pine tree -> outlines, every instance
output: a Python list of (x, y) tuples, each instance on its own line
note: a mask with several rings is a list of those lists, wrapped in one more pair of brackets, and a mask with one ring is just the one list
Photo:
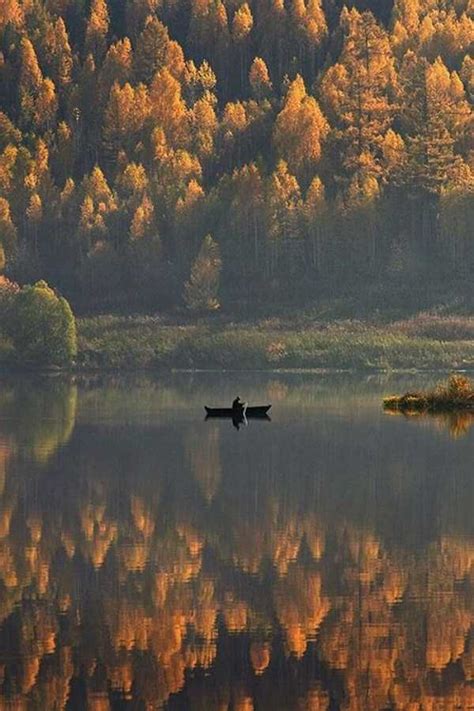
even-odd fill
[(221, 266), (222, 266), (219, 247), (209, 234), (203, 240), (201, 247), (192, 267), (189, 281), (185, 285), (184, 298), (187, 308), (193, 311), (213, 311), (219, 309), (220, 305), (218, 299)]

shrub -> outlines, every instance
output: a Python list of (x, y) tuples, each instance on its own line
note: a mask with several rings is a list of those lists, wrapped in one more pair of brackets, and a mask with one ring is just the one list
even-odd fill
[(31, 286), (25, 286), (16, 294), (11, 311), (11, 317), (8, 329), (15, 348), (17, 359), (21, 362), (40, 364), (53, 364), (60, 365), (69, 364), (77, 353), (76, 330), (75, 320), (68, 302), (63, 298), (59, 296), (42, 280)]

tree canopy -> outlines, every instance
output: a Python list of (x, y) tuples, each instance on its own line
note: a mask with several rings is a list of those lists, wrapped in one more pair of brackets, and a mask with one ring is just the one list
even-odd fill
[(159, 3), (154, 0), (136, 0), (123, 7), (111, 0), (76, 2), (8, 0), (0, 10), (0, 264), (8, 277), (21, 283), (45, 279), (81, 308), (166, 308), (182, 305), (185, 286), (205, 235), (212, 234), (221, 253), (223, 278), (219, 297), (223, 303), (243, 297), (241, 278), (247, 278), (246, 299), (260, 299), (263, 285), (270, 300), (315, 294), (322, 288), (337, 292), (339, 284), (377, 284), (393, 277), (393, 257), (403, 251), (409, 274), (433, 280), (451, 278), (455, 285), (474, 268), (474, 246), (468, 225), (472, 224), (474, 181), (472, 130), (473, 61), (470, 51), (474, 29), (472, 2), (425, 0), (378, 3), (355, 0), (343, 8), (341, 2), (252, 0), (238, 4), (230, 0)]

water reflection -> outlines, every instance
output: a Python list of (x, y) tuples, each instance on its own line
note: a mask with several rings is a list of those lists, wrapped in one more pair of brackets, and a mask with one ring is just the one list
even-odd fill
[(453, 439), (458, 439), (465, 436), (474, 425), (474, 412), (468, 411), (437, 413), (430, 413), (391, 411), (386, 410), (386, 414), (389, 416), (403, 417), (420, 422), (429, 427), (436, 426), (441, 431), (447, 431)]
[(166, 383), (147, 381), (74, 384), (60, 381), (6, 382), (0, 400), (0, 710), (95, 709), (247, 710), (474, 709), (474, 541), (472, 465), (474, 450), (472, 431), (457, 441), (439, 435), (435, 422), (419, 427), (403, 418), (388, 418), (379, 408), (382, 385), (286, 378), (254, 381), (251, 386), (263, 395), (280, 393), (271, 428), (255, 422), (237, 437), (227, 422), (200, 420), (201, 404), (227, 387), (217, 375), (214, 381), (179, 378)]

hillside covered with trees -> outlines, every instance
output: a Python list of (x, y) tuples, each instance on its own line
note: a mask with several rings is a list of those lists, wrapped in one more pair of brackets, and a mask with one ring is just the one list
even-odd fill
[(21, 284), (45, 279), (80, 309), (168, 309), (184, 304), (195, 309), (211, 309), (240, 300), (278, 303), (324, 293), (335, 294), (343, 285), (431, 282), (467, 283), (474, 267), (474, 178), (472, 100), (474, 88), (474, 3), (470, 0), (356, 0), (345, 5), (335, 0), (1, 0), (0, 15), (0, 266), (8, 278)]

